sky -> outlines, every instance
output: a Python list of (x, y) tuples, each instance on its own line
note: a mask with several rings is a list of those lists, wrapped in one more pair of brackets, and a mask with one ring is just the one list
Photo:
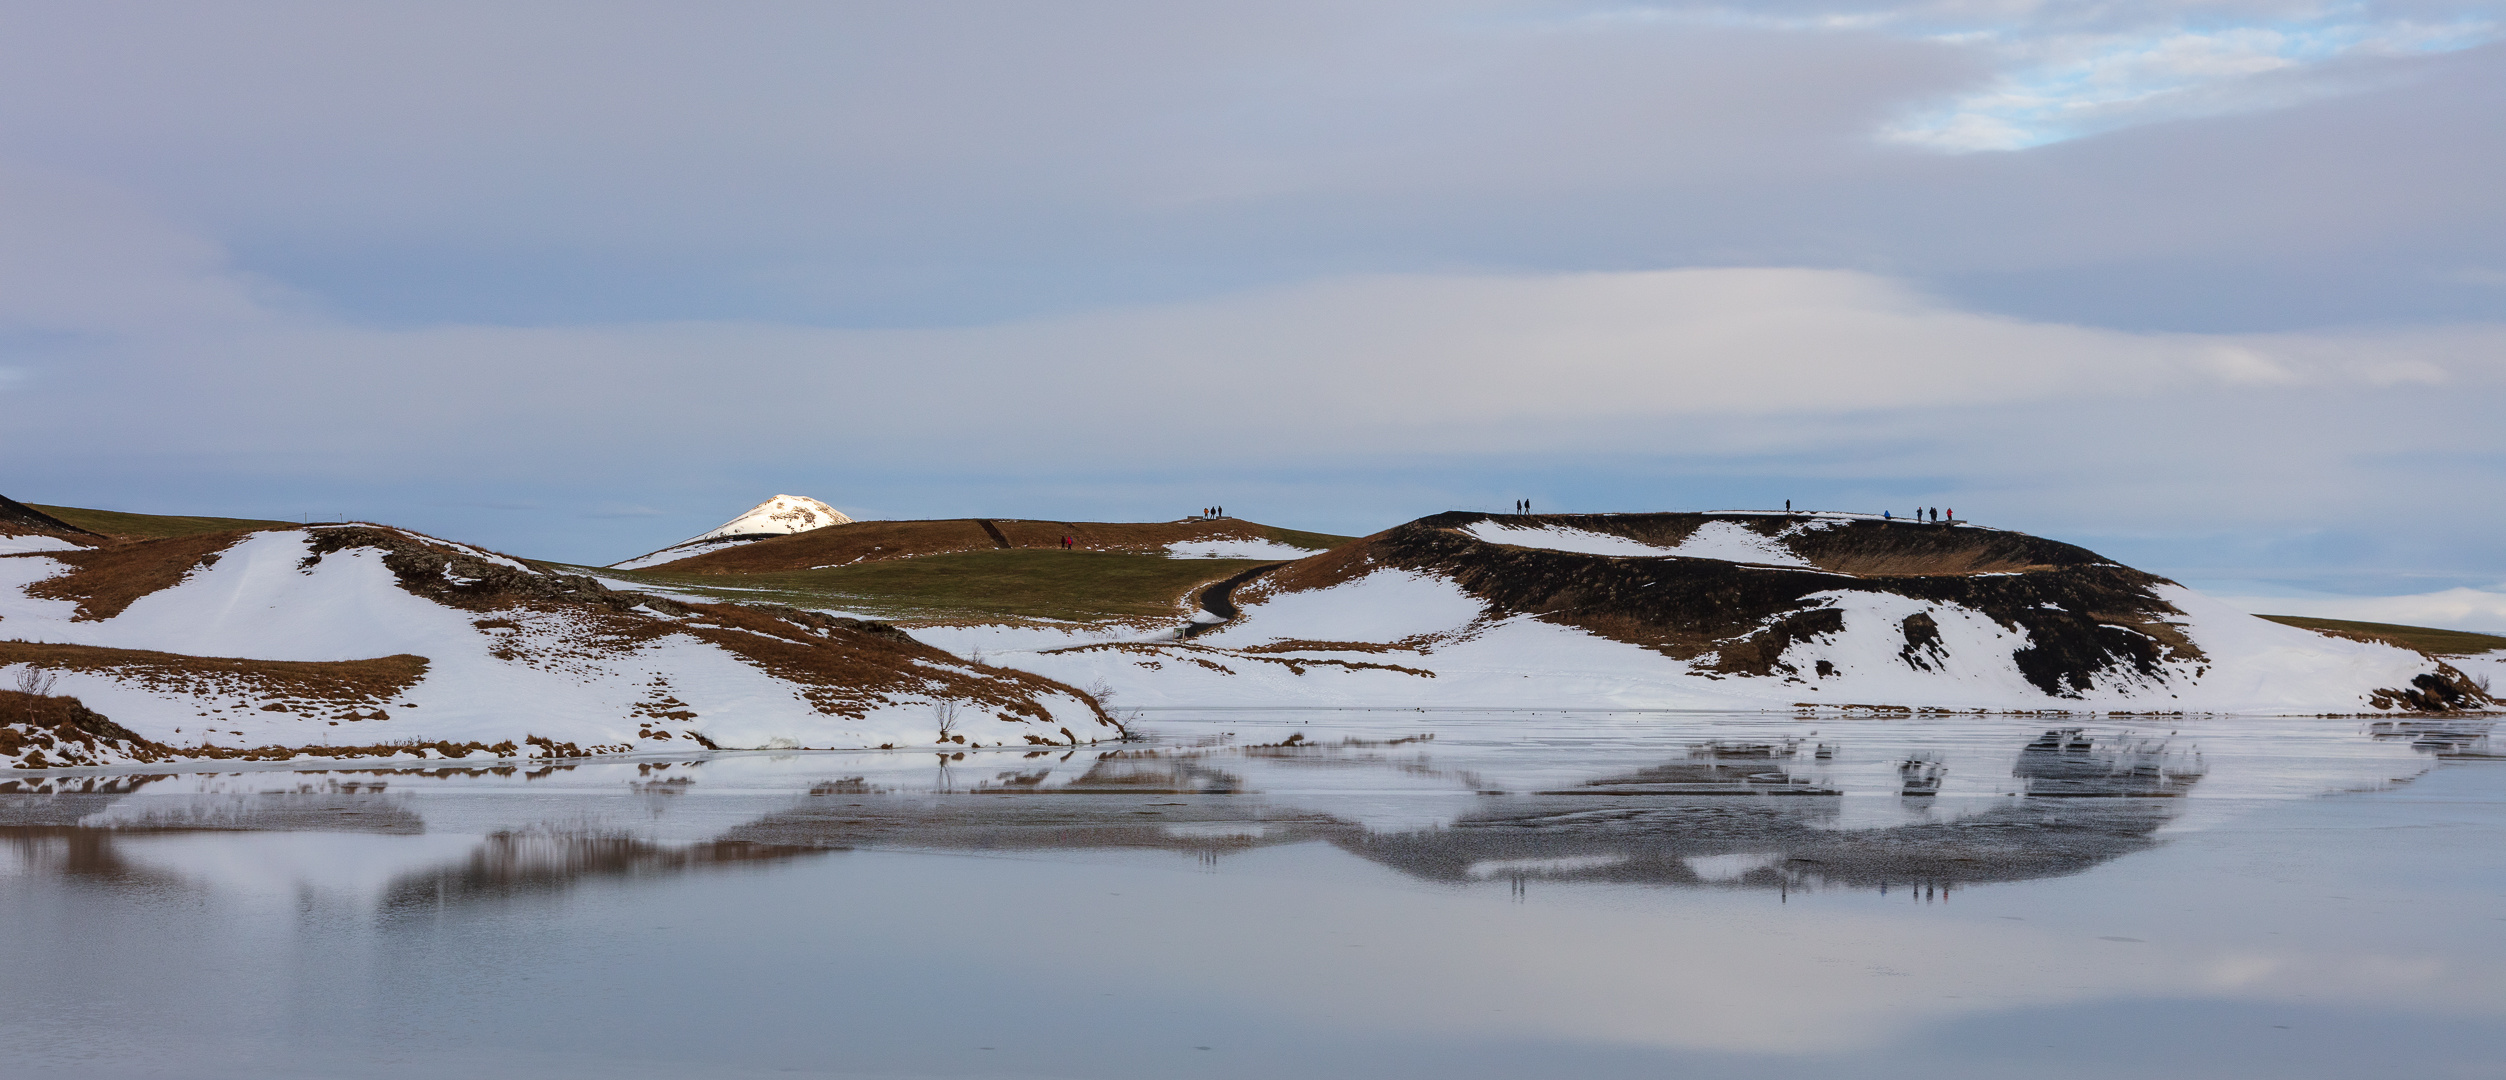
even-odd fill
[(2263, 609), (2506, 631), (2506, 188), (2506, 2), (1434, 3), (1140, 3), (57, 4), (0, 2), (0, 492), (25, 501), (151, 512), (381, 520), (530, 556), (607, 563), (695, 534), (778, 492), (814, 496), (861, 518), (989, 516), (1158, 521), (1211, 505), (1281, 526), (1360, 534), (1445, 509), (1601, 510), (1946, 507), (1976, 521), (2055, 537)]

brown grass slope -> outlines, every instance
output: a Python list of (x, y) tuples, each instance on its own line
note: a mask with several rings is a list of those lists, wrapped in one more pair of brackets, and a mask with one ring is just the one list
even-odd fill
[(1071, 537), (1079, 550), (1098, 552), (1161, 553), (1170, 542), (1217, 540), (1267, 540), (1320, 550), (1349, 538), (1287, 530), (1234, 519), (1136, 523), (1081, 522), (972, 518), (906, 521), (864, 521), (723, 547), (648, 569), (665, 573), (713, 575), (781, 573), (908, 557), (1008, 549), (1060, 549), (1063, 536)]
[(424, 676), (430, 662), (425, 658), (407, 654), (350, 661), (280, 661), (200, 656), (99, 646), (0, 640), (0, 665), (30, 664), (49, 671), (76, 671), (109, 675), (121, 682), (154, 691), (191, 695), (217, 695), (248, 699), (272, 712), (295, 712), (317, 717), (383, 706), (393, 702)]
[(134, 733), (87, 708), (75, 697), (0, 690), (0, 764), (31, 768), (88, 764), (120, 758), (145, 762), (171, 756), (170, 749)]
[(298, 527), (296, 522), (220, 517), (144, 514), (58, 506), (35, 506), (40, 510), (61, 521), (88, 532), (121, 539), (150, 539), (210, 533), (222, 533)]
[(176, 585), (195, 570), (216, 564), (219, 554), (247, 535), (244, 531), (174, 536), (170, 538), (121, 543), (82, 551), (47, 552), (40, 556), (70, 565), (71, 571), (27, 586), (27, 596), (77, 602), (77, 621), (98, 621), (116, 617), (142, 596)]
[[(149, 740), (91, 710), (75, 697), (0, 689), (0, 766), (29, 771), (99, 765), (179, 761), (186, 759), (280, 761), (300, 756), (339, 758), (383, 757), (432, 750), (453, 759), (478, 751), (505, 756), (520, 754), (522, 746), (511, 741), (496, 743), (410, 740), (360, 745), (335, 745), (228, 747), (213, 745), (181, 746)], [(571, 757), (581, 753), (576, 745), (530, 736), (543, 757)], [(0, 795), (24, 790), (23, 781), (0, 781)], [(170, 823), (142, 823), (140, 829), (165, 829)]]
[(2506, 649), (2506, 637), (2474, 632), (2392, 624), (2293, 616), (2261, 615), (2264, 619), (2333, 636), (2395, 645), (2435, 656), (2469, 656)]
[[(2101, 673), (2125, 669), (2156, 678), (2164, 661), (2204, 661), (2201, 651), (2170, 621), (2183, 615), (2151, 591), (2166, 579), (2112, 562), (2087, 549), (2017, 533), (1904, 522), (1855, 522), (1786, 538), (1789, 547), (1826, 572), (1676, 557), (1612, 557), (1484, 542), (1461, 530), (1484, 520), (1582, 529), (1673, 545), (1710, 520), (1729, 520), (1772, 537), (1791, 522), (1780, 516), (1668, 514), (1504, 516), (1458, 512), (1423, 518), (1274, 571), (1247, 589), (1248, 599), (1277, 592), (1327, 587), (1384, 567), (1448, 576), (1499, 614), (1528, 614), (1687, 660), (1712, 656), (1710, 670), (1737, 675), (1804, 675), (1784, 658), (1789, 646), (1844, 629), (1842, 615), (1812, 595), (1840, 590), (1890, 593), (1975, 609), (2031, 640), (2012, 657), (2027, 680), (2052, 697), (2076, 697)], [(1927, 615), (1904, 619), (1901, 657), (1916, 669), (1929, 669), (1940, 659), (1938, 627)], [(2394, 697), (2452, 708), (2485, 703), (2485, 697), (2457, 679), (2440, 679), (2446, 687), (2394, 690)]]

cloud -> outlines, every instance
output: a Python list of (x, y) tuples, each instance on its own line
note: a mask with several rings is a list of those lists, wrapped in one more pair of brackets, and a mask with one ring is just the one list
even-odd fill
[(2271, 109), (2388, 83), (2404, 73), (2376, 62), (2455, 52), (2498, 41), (2506, 32), (2494, 6), (2480, 0), (2323, 4), (2301, 0), (1976, 4), (1951, 0), (1905, 3), (1779, 2), (1746, 5), (1672, 4), (1609, 11), (1602, 20), (1763, 27), (1801, 33), (1875, 34), (1940, 43), (1987, 57), (1992, 74), (1938, 102), (1899, 117), (1878, 132), (1887, 140), (1948, 152), (2024, 149), (2152, 122)]
[[(2471, 535), (2494, 524), (2498, 477), (2423, 466), (2428, 457), (2506, 451), (2485, 418), (2506, 374), (2506, 327), (2488, 325), (2252, 335), (2137, 333), (1979, 314), (1888, 277), (1829, 269), (1747, 268), (1529, 275), (1377, 275), (969, 327), (861, 330), (760, 322), (376, 328), (253, 301), (222, 269), (195, 265), (179, 242), (134, 242), (131, 303), (48, 308), (27, 317), (71, 333), (11, 359), (32, 372), (0, 451), (27, 467), (181, 469), (281, 483), (417, 488), (518, 484), (514, 499), (564, 505), (568, 487), (637, 508), (659, 496), (633, 487), (839, 461), (852, 477), (942, 472), (1038, 483), (1142, 483), (1163, 472), (1341, 470), (1396, 479), (1518, 462), (1681, 462), (1689, 469), (1806, 472), (1878, 489), (1962, 491), (2017, 524), (2097, 529), (2112, 506), (2162, 518), (2179, 530), (2300, 526), (2327, 500), (2350, 506), (2402, 498), (2454, 505), (2435, 533)], [(192, 297), (244, 297), (200, 315)]]
[(2234, 14), (2175, 8), (2148, 13), (2148, 22), (2115, 28), (2007, 27), (1953, 30), (1946, 37), (1997, 53), (2004, 69), (1988, 86), (1887, 127), (1884, 138), (1952, 152), (2023, 149), (2149, 122), (2268, 109), (2371, 87), (2401, 73), (2371, 66), (2373, 61), (2457, 51), (2496, 41), (2506, 30), (2496, 19), (2465, 12), (2440, 22), (2352, 6), (2249, 13), (2241, 25)]
[[(967, 328), (848, 330), (765, 324), (368, 328), (274, 314), (165, 337), (145, 324), (45, 367), (60, 399), (127, 417), (117, 445), (178, 437), (196, 452), (285, 453), (336, 440), (336, 468), (369, 468), (422, 451), (431, 460), (635, 458), (655, 425), (699, 430), (721, 453), (763, 455), (794, 447), (984, 459), (1015, 444), (998, 433), (1061, 427), (1057, 445), (1116, 455), (1136, 440), (1186, 439), (1216, 418), (1240, 452), (1281, 461), (1357, 453), (1603, 452), (1691, 440), (1664, 433), (1666, 423), (1720, 431), (1763, 421), (1765, 446), (1813, 445), (1878, 416), (1957, 414), (2054, 404), (2066, 409), (2293, 388), (2349, 398), (2365, 390), (2493, 380), (2506, 330), (2262, 336), (2138, 334), (2008, 319), (1959, 310), (1883, 277), (1833, 270), (1731, 269), (1533, 276), (1383, 276), (1335, 280), (1221, 298)], [(946, 451), (920, 445), (935, 423), (965, 428)], [(180, 417), (213, 402), (223, 423), (187, 423)], [(74, 439), (83, 420), (48, 435)]]
[(183, 334), (266, 319), (283, 294), (232, 270), (223, 246), (163, 216), (132, 193), (82, 177), (0, 167), (0, 280), (0, 329), (18, 336), (110, 330), (124, 333), (154, 326)]
[[(1608, 505), (1757, 500), (1773, 485), (1869, 508), (1936, 500), (2064, 535), (2206, 537), (2304, 531), (2311, 515), (2383, 508), (2426, 522), (2377, 548), (2476, 569), (2495, 521), (2500, 292), (2474, 269), (2506, 265), (2506, 207), (2490, 189), (2506, 158), (2506, 46), (2438, 51), (2393, 27), (2456, 25), (2466, 6), (2301, 8), (2278, 4), (1751, 4), (1745, 12), (1572, 3), (1072, 7), (965, 1), (878, 8), (441, 7), (30, 8), (0, 43), (0, 368), (18, 372), (0, 445), (15, 480), (200, 500), (282, 499), (266, 516), (541, 503), (569, 544), (602, 505), (668, 507), (666, 542), (782, 489), (891, 512), (1135, 513), (1206, 504), (1213, 478), (1347, 528), (1537, 487)], [(2102, 133), (2008, 153), (1942, 154), (1874, 138), (1894, 121), (2071, 63), (2104, 89), (2183, 84), (2097, 121)], [(2376, 28), (2283, 63), (2251, 29), (2312, 20)], [(491, 541), (523, 514), (424, 523)], [(2186, 104), (2285, 86), (2304, 90), (2283, 106)]]
[[(244, 289), (281, 285), (352, 319), (400, 325), (749, 321), (855, 326), (969, 325), (1367, 275), (1772, 266), (1864, 270), (1959, 290), (1970, 306), (2131, 328), (2277, 328), (2356, 320), (2495, 317), (2496, 290), (2428, 277), (2495, 262), (2504, 223), (2484, 184), (2503, 156), (2495, 115), (2506, 52), (2374, 46), (2411, 25), (2451, 26), (2476, 8), (2233, 4), (1753, 4), (1740, 11), (1585, 3), (1272, 4), (1250, 9), (1143, 3), (1036, 5), (953, 0), (922, 5), (743, 8), (736, 16), (662, 6), (448, 5), (393, 9), (242, 3), (127, 13), (108, 4), (20, 11), (0, 41), (0, 146), (20, 171), (81, 178), (219, 250)], [(1939, 155), (1874, 137), (1923, 110), (2002, 92), (2014, 72), (2086, 61), (2139, 42), (2142, 59), (2095, 68), (2144, 103), (2078, 126), (2106, 133), (2014, 154)], [(2365, 27), (2342, 54), (2244, 75), (2227, 46), (2151, 45), (2311, 19)], [(2286, 86), (2290, 108), (2196, 108), (2192, 97)], [(2213, 116), (2190, 130), (2153, 120)], [(2192, 89), (2141, 94), (2169, 78)]]

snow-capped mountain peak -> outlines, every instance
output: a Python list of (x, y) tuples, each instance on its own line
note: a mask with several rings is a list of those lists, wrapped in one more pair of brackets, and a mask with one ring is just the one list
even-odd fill
[(779, 493), (712, 530), (651, 553), (610, 565), (617, 569), (643, 569), (668, 563), (719, 547), (809, 531), (830, 526), (850, 523), (854, 520), (820, 500)]
[(751, 536), (782, 535), (803, 532), (832, 525), (851, 523), (852, 519), (825, 503), (815, 499), (785, 494), (778, 494), (712, 530), (691, 539), (689, 543)]

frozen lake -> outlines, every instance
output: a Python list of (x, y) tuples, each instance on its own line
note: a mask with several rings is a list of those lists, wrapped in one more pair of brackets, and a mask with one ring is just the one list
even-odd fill
[(63, 775), (0, 781), (1, 1074), (88, 1077), (446, 1076), (1627, 1077), (1828, 1074), (1864, 1077), (2492, 1076), (2506, 1056), (2506, 767), (2482, 720), (2397, 725), (2345, 719), (1277, 710), (1158, 712), (1151, 744), (1024, 752), (731, 753), (490, 768), (468, 762)]

